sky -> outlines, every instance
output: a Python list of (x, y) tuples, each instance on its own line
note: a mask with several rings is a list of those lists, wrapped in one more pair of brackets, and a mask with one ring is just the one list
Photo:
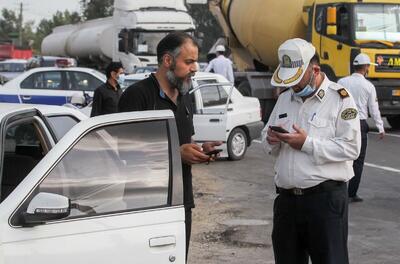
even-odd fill
[(22, 1), (23, 5), (23, 18), (25, 23), (29, 20), (33, 20), (35, 22), (35, 26), (37, 26), (41, 19), (48, 19), (52, 17), (52, 15), (56, 13), (57, 10), (62, 11), (67, 10), (80, 12), (79, 0), (0, 0), (0, 9), (6, 8), (14, 11), (19, 12), (19, 5)]

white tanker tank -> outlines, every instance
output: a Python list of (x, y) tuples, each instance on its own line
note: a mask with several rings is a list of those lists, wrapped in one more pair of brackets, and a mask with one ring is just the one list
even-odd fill
[(121, 61), (127, 72), (132, 72), (136, 66), (156, 65), (156, 47), (159, 41), (167, 34), (172, 31), (182, 31), (193, 32), (195, 28), (193, 20), (188, 13), (183, 0), (160, 0), (156, 1), (140, 0), (115, 0), (113, 17), (109, 17), (91, 20), (81, 23), (55, 27), (50, 35), (44, 38), (41, 49), (43, 55), (60, 56), (64, 56), (76, 58), (79, 65), (95, 68), (103, 68), (111, 61)]

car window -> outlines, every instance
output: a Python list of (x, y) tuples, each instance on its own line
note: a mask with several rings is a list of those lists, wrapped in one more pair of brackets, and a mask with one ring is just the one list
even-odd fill
[(0, 72), (21, 72), (25, 71), (25, 64), (23, 63), (0, 63)]
[(62, 90), (64, 89), (62, 83), (62, 73), (59, 71), (49, 71), (47, 72), (38, 72), (33, 74), (29, 76), (23, 81), (21, 83), (20, 87), (23, 89), (45, 89), (58, 90)]
[(63, 116), (52, 116), (48, 117), (48, 119), (57, 138), (57, 140), (59, 140), (75, 125), (80, 121), (71, 116), (65, 115), (61, 115)]
[[(203, 107), (220, 106), (225, 106), (228, 98), (228, 95), (225, 90), (222, 86), (206, 86), (199, 89), (202, 97), (203, 105)], [(217, 83), (217, 80), (211, 79), (207, 80), (198, 80), (197, 83), (199, 85), (213, 83)]]
[(135, 210), (167, 206), (169, 199), (168, 198), (170, 178), (169, 145), (166, 121), (154, 121), (108, 126), (91, 131), (77, 142), (46, 177), (35, 192), (46, 192), (64, 195), (70, 199), (73, 209), (69, 218), (89, 216), (131, 210)]
[(35, 125), (34, 121), (29, 121), (20, 123), (10, 126), (6, 129), (4, 143), (2, 150), (3, 152), (3, 163), (1, 183), (1, 201), (3, 201), (17, 186), (29, 173), (44, 156), (44, 150), (43, 145), (39, 138), (41, 133), (40, 132), (37, 125)]
[(90, 91), (93, 91), (102, 84), (102, 81), (101, 81), (95, 77), (85, 72), (69, 71), (68, 74), (68, 90)]

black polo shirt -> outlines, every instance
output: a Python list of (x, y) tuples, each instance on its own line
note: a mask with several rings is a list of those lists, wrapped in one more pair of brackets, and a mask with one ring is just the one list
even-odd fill
[[(174, 114), (178, 132), (180, 145), (184, 144), (191, 143), (192, 137), (194, 133), (193, 118), (193, 110), (190, 95), (178, 96), (176, 104), (169, 99), (167, 95), (163, 92), (157, 80), (152, 73), (149, 77), (130, 86), (124, 91), (120, 99), (118, 107), (119, 112), (139, 111), (150, 110), (172, 110)], [(192, 186), (192, 181), (191, 166), (186, 164), (182, 163), (183, 180), (184, 188), (184, 201), (185, 207), (190, 208), (194, 207), (193, 191)]]
[(96, 89), (94, 93), (93, 101), (92, 106), (91, 117), (101, 115), (115, 113), (118, 111), (118, 105), (119, 99), (122, 93), (121, 87), (117, 84), (117, 90), (107, 82)]

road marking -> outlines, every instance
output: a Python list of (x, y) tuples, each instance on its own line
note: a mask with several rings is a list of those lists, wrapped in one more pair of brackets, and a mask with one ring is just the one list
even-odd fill
[(262, 142), (263, 141), (257, 140), (253, 140), (253, 142), (261, 144)]
[[(398, 134), (385, 133), (385, 136), (397, 137), (400, 138), (400, 135)], [(370, 134), (374, 134), (379, 135), (379, 133), (377, 132), (369, 132)]]
[(384, 170), (393, 172), (400, 173), (400, 169), (398, 169), (390, 167), (382, 166), (370, 163), (365, 162), (365, 164), (364, 162), (365, 166), (376, 168)]

